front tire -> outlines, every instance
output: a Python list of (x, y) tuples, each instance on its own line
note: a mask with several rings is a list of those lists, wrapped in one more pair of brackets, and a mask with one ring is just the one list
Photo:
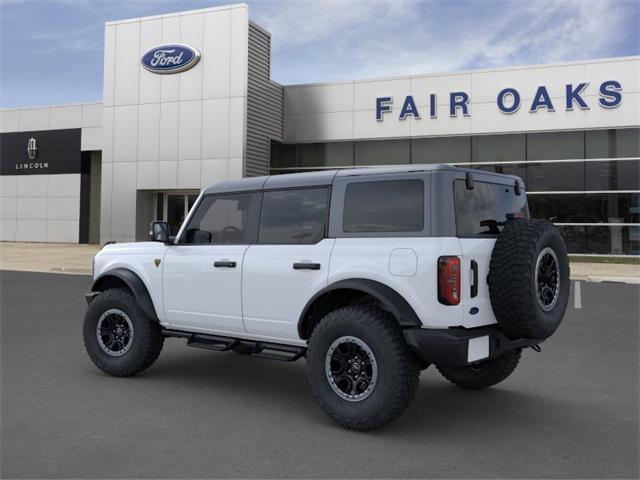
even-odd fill
[(122, 377), (135, 375), (153, 364), (162, 350), (164, 339), (160, 326), (157, 322), (147, 318), (138, 305), (134, 296), (127, 288), (115, 288), (104, 291), (92, 301), (86, 312), (83, 330), (84, 344), (91, 361), (101, 370), (110, 375)]
[(335, 422), (348, 429), (364, 431), (380, 427), (399, 416), (408, 406), (416, 391), (419, 379), (419, 365), (406, 345), (400, 328), (395, 320), (388, 312), (374, 306), (351, 306), (335, 310), (324, 317), (312, 333), (307, 352), (307, 365), (308, 379), (314, 396), (322, 408)]
[(474, 365), (455, 367), (447, 367), (437, 366), (438, 371), (450, 382), (466, 390), (477, 390), (486, 388), (494, 385), (506, 379), (514, 371), (518, 364), (521, 356), (521, 349), (506, 352), (499, 356)]

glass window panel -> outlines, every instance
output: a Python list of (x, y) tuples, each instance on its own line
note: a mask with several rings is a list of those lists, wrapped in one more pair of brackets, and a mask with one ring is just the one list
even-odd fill
[(355, 142), (355, 165), (367, 166), (368, 165), (410, 164), (410, 142), (407, 138), (402, 140), (387, 140), (365, 141)]
[(263, 200), (259, 233), (259, 243), (266, 244), (315, 244), (324, 238), (329, 196), (327, 188), (314, 188), (265, 192), (263, 196)]
[(313, 144), (298, 144), (296, 147), (296, 152), (297, 158), (296, 165), (300, 167), (319, 167), (324, 166), (324, 144), (315, 143)]
[(229, 194), (231, 195), (208, 196), (203, 199), (194, 213), (180, 242), (190, 244), (242, 244), (251, 243), (252, 236), (250, 217), (256, 210), (256, 199), (259, 194)]
[(632, 254), (636, 255), (640, 253), (640, 227), (633, 226), (629, 227), (621, 226), (590, 226), (585, 227), (586, 233), (586, 253), (600, 254), (628, 255)]
[(325, 159), (324, 166), (354, 166), (354, 146), (353, 142), (332, 142), (325, 144)]
[(527, 164), (527, 176), (526, 183), (528, 191), (584, 191), (584, 162), (540, 163), (531, 162)]
[(636, 193), (622, 193), (618, 194), (586, 194), (586, 217), (590, 219), (585, 221), (594, 223), (598, 222), (611, 223), (640, 223), (640, 194)]
[(170, 231), (172, 235), (177, 235), (178, 232), (185, 218), (185, 199), (184, 195), (168, 195), (167, 200), (167, 221), (170, 226)]
[(296, 145), (285, 144), (271, 141), (270, 158), (270, 165), (274, 168), (292, 168), (297, 166), (296, 159)]
[(586, 158), (614, 158), (618, 157), (622, 158), (629, 157), (633, 158), (640, 157), (640, 129), (634, 128), (628, 129), (617, 129), (589, 131), (585, 132)]
[(584, 159), (584, 132), (547, 132), (543, 133), (535, 133), (527, 134), (527, 160), (533, 160), (577, 159)]
[(156, 196), (156, 220), (161, 220), (159, 221), (165, 220), (164, 217), (164, 194), (162, 193), (157, 193)]
[(582, 226), (557, 226), (558, 229), (565, 243), (567, 249), (567, 253), (571, 253), (575, 254), (580, 253), (587, 253), (586, 243), (586, 227)]
[(616, 144), (617, 148), (617, 157), (625, 158), (626, 157), (634, 157), (632, 158), (640, 157), (640, 128), (635, 128), (633, 129), (621, 129), (617, 130), (617, 140)]
[(490, 162), (517, 161), (526, 159), (526, 138), (524, 134), (515, 134), (513, 135), (492, 135), (474, 136), (472, 139), (473, 152), (472, 150), (472, 162)]
[(585, 189), (590, 191), (595, 190), (640, 190), (640, 161), (632, 160), (622, 160), (620, 161), (597, 161), (585, 163)]
[(512, 186), (476, 181), (472, 190), (467, 189), (465, 180), (454, 180), (454, 203), (457, 235), (464, 236), (485, 235), (494, 233), (490, 225), (481, 225), (482, 221), (494, 220), (498, 222), (504, 222), (508, 214), (521, 214), (526, 218), (530, 217), (527, 207), (527, 200), (525, 195), (516, 195)]
[[(343, 231), (351, 233), (374, 232), (418, 232), (424, 229), (424, 210), (425, 206), (424, 193), (424, 182), (418, 179), (404, 180), (363, 182), (350, 183), (346, 189), (343, 222)], [(380, 201), (381, 197), (384, 201)]]
[(480, 170), (498, 173), (519, 176), (524, 182), (526, 179), (526, 169), (525, 164), (495, 164), (493, 165), (484, 165), (472, 166), (472, 168)]
[(550, 194), (538, 195), (532, 194), (528, 195), (528, 202), (532, 218), (544, 218), (556, 223), (581, 223), (594, 221), (589, 219), (585, 215), (585, 195), (581, 193), (579, 194)]
[(464, 137), (449, 137), (429, 138), (413, 139), (411, 146), (411, 163), (418, 164), (445, 163), (466, 163), (471, 162), (471, 137), (466, 136)]

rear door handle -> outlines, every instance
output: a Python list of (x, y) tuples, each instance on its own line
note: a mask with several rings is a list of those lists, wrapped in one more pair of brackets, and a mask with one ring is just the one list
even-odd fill
[(476, 261), (472, 259), (470, 263), (471, 267), (472, 277), (473, 282), (470, 289), (470, 295), (472, 298), (477, 296), (478, 292), (478, 265)]
[(309, 270), (320, 270), (322, 264), (318, 263), (314, 263), (300, 262), (298, 263), (294, 263), (293, 265), (293, 269), (298, 270), (306, 269)]
[(229, 268), (235, 268), (236, 266), (236, 262), (234, 261), (220, 260), (222, 261), (215, 261), (214, 263), (214, 267), (219, 268), (224, 268), (222, 267)]

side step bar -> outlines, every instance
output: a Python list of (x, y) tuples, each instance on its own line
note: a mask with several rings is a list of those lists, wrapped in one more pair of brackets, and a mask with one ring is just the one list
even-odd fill
[(285, 361), (294, 361), (304, 356), (307, 348), (281, 344), (228, 337), (198, 333), (192, 333), (175, 330), (163, 329), (163, 336), (168, 337), (183, 338), (187, 339), (187, 346), (201, 348), (218, 351), (227, 351), (239, 347), (253, 356)]

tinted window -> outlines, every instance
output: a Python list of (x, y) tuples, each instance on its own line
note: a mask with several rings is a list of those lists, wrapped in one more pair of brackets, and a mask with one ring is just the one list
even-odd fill
[(424, 229), (424, 184), (422, 180), (416, 179), (408, 180), (363, 182), (349, 184), (346, 189), (343, 222), (343, 231), (350, 233), (375, 232), (418, 232)]
[(527, 164), (527, 178), (526, 176), (527, 187), (529, 191), (580, 191), (584, 190), (584, 180), (585, 162), (551, 162), (539, 163), (531, 162)]
[(418, 164), (429, 163), (462, 163), (471, 161), (471, 137), (435, 137), (437, 138), (412, 139), (411, 151), (412, 163)]
[(315, 244), (324, 238), (329, 196), (329, 191), (325, 188), (313, 188), (311, 189), (302, 189), (264, 192), (259, 233), (259, 243), (266, 244)]
[(480, 222), (494, 220), (498, 222), (504, 222), (508, 213), (521, 214), (528, 219), (528, 209), (525, 195), (515, 195), (514, 188), (510, 186), (476, 181), (473, 190), (467, 189), (465, 180), (455, 180), (454, 185), (454, 195), (457, 236), (489, 235), (495, 232), (491, 225), (482, 226)]
[(355, 165), (380, 165), (403, 164), (410, 164), (411, 152), (410, 142), (407, 138), (397, 140), (384, 140), (362, 141), (355, 143)]
[(257, 216), (257, 206), (258, 194), (232, 194), (226, 195), (204, 197), (194, 213), (179, 243), (196, 244), (244, 244), (251, 243), (255, 237), (255, 216)]

